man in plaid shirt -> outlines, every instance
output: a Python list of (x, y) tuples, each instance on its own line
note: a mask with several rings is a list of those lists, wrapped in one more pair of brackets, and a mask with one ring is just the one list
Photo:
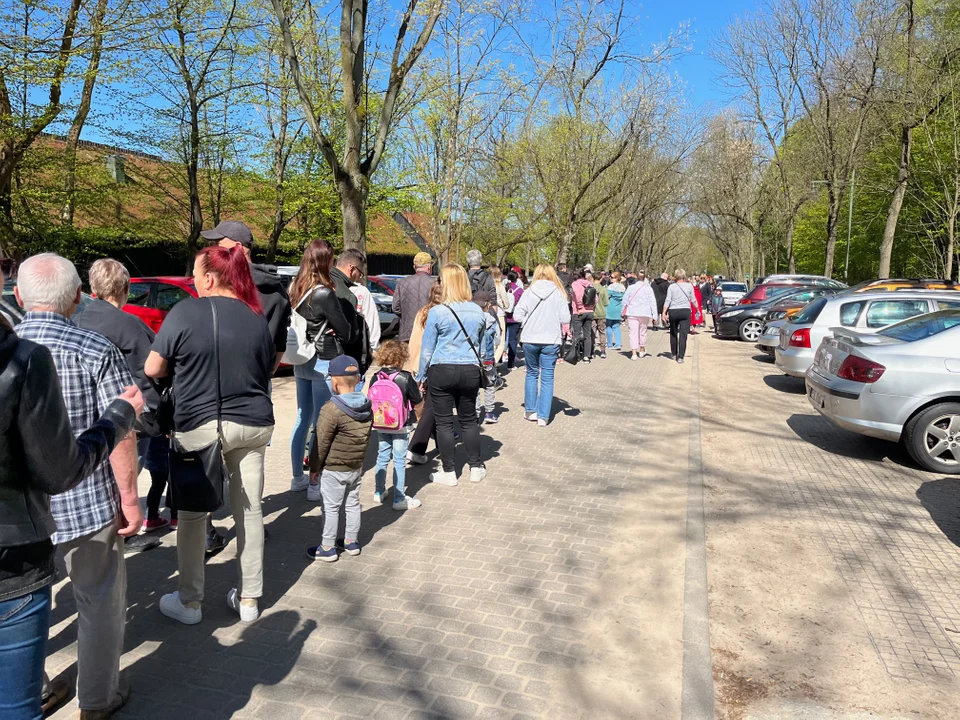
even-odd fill
[[(119, 663), (122, 650), (126, 608), (126, 584), (123, 537), (137, 534), (143, 519), (138, 497), (136, 435), (131, 432), (114, 450), (109, 459), (72, 490), (51, 498), (51, 509), (57, 528), (53, 541), (63, 556), (74, 592), (79, 618), (78, 649), (78, 701), (82, 720), (107, 718), (124, 704), (130, 690), (119, 682)], [(45, 346), (53, 356), (72, 428), (78, 435), (95, 422), (111, 401), (135, 383), (119, 350), (101, 335), (75, 326), (69, 319), (80, 301), (80, 278), (72, 262), (49, 252), (32, 257), (21, 264), (16, 291), (17, 300), (27, 312), (17, 331), (19, 336)]]

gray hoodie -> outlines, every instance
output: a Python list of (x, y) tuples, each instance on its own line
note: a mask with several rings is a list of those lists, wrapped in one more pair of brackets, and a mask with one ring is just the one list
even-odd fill
[(538, 280), (532, 284), (528, 290), (524, 292), (514, 310), (513, 318), (522, 324), (522, 343), (527, 344), (558, 345), (562, 343), (563, 326), (569, 324), (571, 319), (570, 310), (568, 301), (553, 282), (546, 280)]

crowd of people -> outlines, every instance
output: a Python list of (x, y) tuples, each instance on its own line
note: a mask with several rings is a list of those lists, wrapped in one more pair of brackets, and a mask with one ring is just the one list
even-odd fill
[[(131, 277), (118, 260), (98, 260), (89, 268), (89, 285), (96, 298), (72, 323), (81, 295), (81, 278), (72, 262), (48, 252), (20, 264), (15, 296), (26, 312), (16, 330), (0, 318), (0, 718), (35, 720), (64, 702), (73, 690), (43, 673), (56, 553), (65, 561), (79, 616), (77, 698), (81, 720), (107, 718), (124, 705), (131, 691), (119, 674), (126, 613), (125, 551), (137, 550), (142, 535), (168, 526), (177, 529), (177, 588), (159, 598), (159, 612), (190, 626), (202, 621), (205, 557), (227, 543), (210, 518), (225, 503), (233, 516), (237, 545), (237, 581), (224, 600), (243, 622), (257, 621), (264, 582), (263, 462), (275, 427), (272, 380), (282, 358), (293, 365), (297, 413), (290, 444), (291, 490), (324, 507), (318, 545), (306, 549), (310, 559), (326, 562), (360, 553), (361, 477), (370, 442), (377, 446), (373, 500), (401, 513), (423, 505), (406, 487), (406, 466), (428, 463), (428, 444), (434, 440), (440, 463), (429, 479), (438, 485), (457, 486), (456, 445), (464, 445), (471, 483), (484, 481), (487, 471), (481, 455), (480, 426), (499, 421), (496, 393), (512, 369), (524, 368), (523, 418), (545, 428), (553, 417), (555, 366), (607, 358), (607, 351), (626, 351), (620, 325), (627, 322), (631, 359), (645, 358), (649, 327), (670, 327), (672, 357), (683, 363), (688, 333), (703, 322), (713, 289), (709, 278), (688, 279), (682, 269), (649, 282), (643, 272), (595, 272), (591, 264), (570, 272), (564, 264), (541, 264), (533, 270), (485, 268), (479, 251), (467, 253), (467, 268), (448, 262), (433, 276), (434, 259), (425, 252), (414, 257), (414, 273), (398, 282), (392, 305), (400, 320), (398, 338), (381, 341), (378, 311), (363, 282), (367, 262), (359, 251), (335, 252), (330, 243), (317, 239), (306, 248), (296, 277), (286, 292), (273, 268), (252, 264), (253, 237), (247, 225), (228, 221), (202, 235), (213, 243), (196, 254), (192, 276), (197, 295), (176, 304), (156, 335), (135, 316), (123, 312)], [(144, 468), (152, 479), (143, 514), (136, 479)], [(391, 462), (393, 488), (386, 487)]]

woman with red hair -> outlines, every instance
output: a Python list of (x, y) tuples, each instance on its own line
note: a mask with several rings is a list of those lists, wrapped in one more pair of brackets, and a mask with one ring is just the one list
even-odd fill
[[(229, 503), (234, 519), (238, 546), (239, 582), (227, 595), (227, 604), (246, 622), (258, 619), (258, 598), (262, 595), (263, 539), (262, 499), (265, 449), (272, 435), (274, 420), (269, 384), (275, 360), (275, 346), (262, 311), (248, 261), (240, 246), (229, 249), (214, 246), (203, 249), (195, 259), (193, 277), (199, 297), (181, 300), (166, 317), (145, 364), (145, 375), (156, 379), (172, 375), (174, 403), (174, 440), (184, 452), (194, 452), (213, 444), (219, 437), (229, 478)], [(207, 513), (180, 509), (177, 533), (179, 576), (179, 590), (160, 598), (161, 613), (186, 624), (200, 623), (202, 614), (206, 525)], [(189, 501), (173, 481), (173, 505)]]

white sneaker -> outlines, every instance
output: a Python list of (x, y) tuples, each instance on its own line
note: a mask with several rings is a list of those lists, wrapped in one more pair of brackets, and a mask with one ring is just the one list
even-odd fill
[(227, 606), (238, 613), (242, 622), (252, 622), (257, 620), (259, 616), (259, 611), (257, 603), (251, 606), (243, 604), (240, 599), (236, 588), (232, 588), (228, 593), (227, 598)]
[(183, 605), (180, 600), (178, 591), (161, 596), (159, 603), (159, 609), (162, 614), (178, 621), (184, 624), (191, 625), (198, 624), (202, 619), (202, 612), (198, 602), (196, 608)]
[(320, 484), (319, 482), (309, 484), (307, 490), (307, 500), (310, 502), (320, 502), (322, 499)]
[(426, 455), (414, 453), (412, 451), (408, 451), (407, 455), (407, 459), (411, 464), (418, 465), (426, 464), (429, 461)]
[(301, 492), (307, 489), (309, 482), (309, 476), (301, 476), (299, 477), (294, 477), (291, 481), (290, 490), (293, 492)]
[(430, 478), (433, 483), (449, 486), (457, 486), (459, 482), (455, 471), (447, 472), (440, 470), (431, 474)]
[(485, 466), (471, 468), (470, 473), (470, 482), (479, 482), (483, 480), (486, 476), (487, 472)]
[(525, 420), (530, 421), (536, 421), (537, 417), (536, 412), (528, 412), (524, 414), (524, 416)]
[(404, 500), (393, 503), (392, 507), (394, 511), (404, 511), (410, 509), (418, 508), (422, 506), (422, 502), (414, 497), (407, 496)]
[(650, 356), (650, 354), (645, 351), (642, 351), (639, 355), (638, 357), (640, 358), (644, 358)]
[(547, 420), (542, 419), (538, 419), (537, 422), (539, 427), (546, 427), (548, 424)]
[(373, 500), (375, 504), (382, 504), (383, 498), (384, 493), (375, 491), (373, 495)]

